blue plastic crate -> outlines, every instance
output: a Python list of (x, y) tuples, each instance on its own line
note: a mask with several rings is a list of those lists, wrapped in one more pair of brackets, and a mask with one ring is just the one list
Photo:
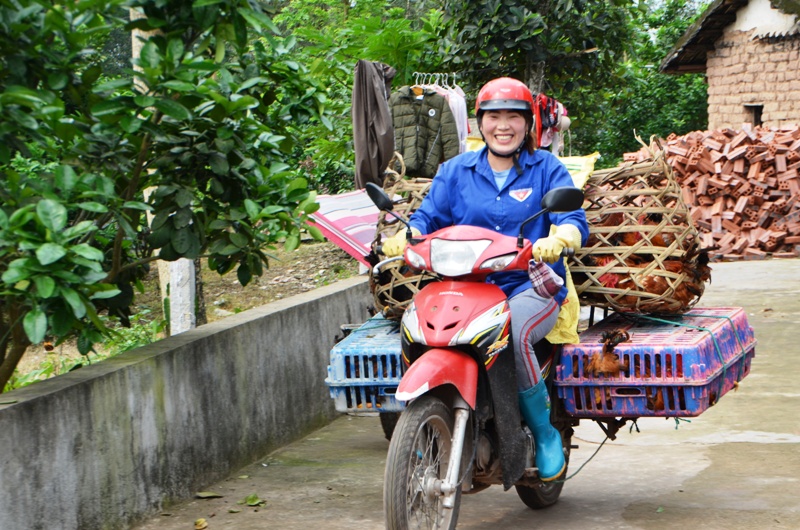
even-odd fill
[(340, 412), (399, 412), (405, 408), (405, 404), (395, 399), (395, 393), (403, 372), (399, 327), (397, 322), (385, 319), (382, 315), (377, 315), (350, 333), (331, 350), (328, 376), (325, 381), (335, 402), (335, 409)]
[[(568, 413), (576, 418), (621, 417), (695, 417), (712, 406), (749, 373), (756, 341), (743, 308), (697, 308), (679, 317), (650, 319), (613, 314), (580, 335), (580, 344), (565, 346), (557, 369), (555, 385)], [(602, 333), (617, 330), (627, 331), (631, 340), (618, 345), (613, 349), (625, 367), (616, 375), (592, 375), (586, 367), (594, 355), (602, 354)]]

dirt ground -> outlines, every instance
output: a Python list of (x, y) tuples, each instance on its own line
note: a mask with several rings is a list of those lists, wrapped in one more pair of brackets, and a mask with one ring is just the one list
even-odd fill
[[(247, 286), (241, 286), (234, 271), (221, 276), (208, 268), (206, 260), (201, 260), (202, 287), (206, 308), (207, 322), (213, 322), (252, 308), (314, 289), (357, 274), (359, 270), (359, 263), (353, 258), (330, 242), (317, 242), (312, 240), (305, 242), (293, 251), (286, 251), (281, 247), (267, 253), (276, 259), (270, 259), (269, 267), (261, 277), (254, 278)], [(152, 272), (145, 281), (145, 292), (136, 294), (132, 311), (133, 315), (149, 309), (145, 321), (164, 319), (160, 300), (157, 267), (153, 267)], [(63, 344), (48, 354), (41, 344), (30, 347), (17, 368), (22, 373), (27, 373), (37, 368), (48, 355), (57, 355), (68, 358), (78, 358), (79, 354), (73, 342)]]

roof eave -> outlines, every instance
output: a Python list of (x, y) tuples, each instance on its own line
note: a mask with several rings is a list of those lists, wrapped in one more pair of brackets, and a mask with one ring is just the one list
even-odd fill
[(737, 10), (747, 4), (749, 0), (714, 0), (689, 28), (668, 53), (659, 68), (660, 72), (670, 74), (697, 73), (706, 71), (705, 61), (708, 51), (713, 50), (715, 41), (722, 35), (724, 28), (735, 21)]

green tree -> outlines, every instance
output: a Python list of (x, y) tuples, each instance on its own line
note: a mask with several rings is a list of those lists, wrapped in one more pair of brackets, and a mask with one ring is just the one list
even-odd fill
[[(402, 7), (389, 7), (389, 2), (370, 0), (357, 3), (345, 10), (345, 3), (326, 4), (313, 0), (293, 0), (282, 4), (281, 13), (274, 18), (287, 31), (292, 31), (298, 38), (293, 49), (293, 56), (309, 66), (308, 74), (325, 86), (328, 93), (331, 129), (325, 129), (321, 123), (310, 123), (297, 132), (308, 140), (302, 149), (298, 148), (295, 153), (299, 166), (306, 170), (312, 188), (329, 194), (352, 189), (354, 181), (351, 104), (354, 66), (359, 59), (383, 62), (398, 70), (392, 85), (398, 87), (413, 81), (413, 71), (435, 71), (441, 61), (435, 53), (436, 36), (441, 17), (437, 11), (429, 11), (426, 16), (412, 20), (407, 17), (406, 2), (392, 2)], [(418, 4), (411, 12), (418, 13)]]
[(634, 132), (646, 139), (653, 135), (665, 138), (672, 133), (682, 135), (695, 130), (704, 130), (708, 124), (707, 101), (707, 88), (704, 76), (695, 74), (667, 75), (659, 72), (659, 65), (674, 44), (703, 10), (699, 3), (683, 0), (668, 0), (640, 18), (634, 52), (620, 66), (620, 82), (605, 89), (603, 99), (595, 106), (596, 110), (586, 115), (595, 127), (581, 127), (576, 131), (575, 144), (587, 152), (596, 150), (603, 154), (599, 167), (611, 167), (621, 160), (623, 153), (638, 150), (641, 146), (635, 138)]
[[(0, 0), (0, 291), (0, 389), (4, 386), (28, 345), (49, 338), (56, 343), (77, 335), (79, 350), (86, 355), (107, 330), (97, 313), (105, 310), (125, 318), (139, 278), (157, 249), (162, 260), (208, 256), (211, 267), (222, 274), (234, 269), (243, 285), (268, 266), (268, 248), (279, 242), (296, 247), (307, 216), (318, 207), (306, 183), (284, 160), (300, 141), (292, 125), (321, 118), (328, 100), (324, 90), (286, 52), (289, 46), (260, 4), (241, 0), (196, 0), (192, 3), (139, 0), (92, 0), (57, 5), (42, 0)], [(103, 56), (93, 47), (115, 28), (158, 30), (144, 45), (136, 69), (116, 78), (103, 77)], [(130, 7), (147, 16), (128, 23), (123, 16)], [(146, 202), (143, 190), (153, 187), (155, 191)], [(149, 227), (144, 215), (148, 210), (154, 217)]]
[(629, 20), (636, 8), (628, 1), (596, 2), (588, 0), (562, 0), (542, 2), (526, 0), (511, 2), (496, 0), (485, 2), (473, 2), (466, 0), (450, 0), (445, 3), (444, 29), (439, 50), (445, 64), (455, 71), (459, 71), (477, 87), (489, 79), (502, 76), (511, 76), (523, 81), (536, 91), (546, 91), (557, 97), (562, 97), (579, 87), (603, 83), (614, 72), (616, 64), (629, 49), (632, 36)]

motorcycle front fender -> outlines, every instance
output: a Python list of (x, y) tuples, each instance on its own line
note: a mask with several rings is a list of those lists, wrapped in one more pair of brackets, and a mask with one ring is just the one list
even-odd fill
[(409, 401), (439, 386), (449, 384), (454, 386), (473, 411), (476, 405), (478, 374), (478, 366), (475, 360), (468, 355), (456, 349), (435, 348), (427, 351), (408, 368), (400, 381), (395, 397), (398, 401)]

